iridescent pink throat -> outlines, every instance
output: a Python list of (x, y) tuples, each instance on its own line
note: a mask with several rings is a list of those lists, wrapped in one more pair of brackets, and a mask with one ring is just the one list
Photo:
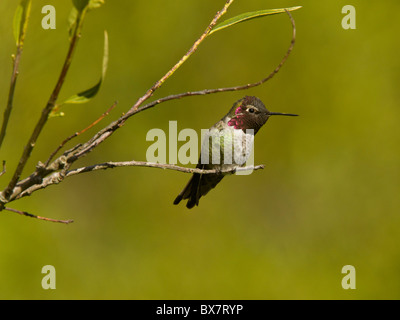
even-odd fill
[(235, 111), (235, 116), (231, 118), (228, 122), (228, 126), (233, 126), (235, 130), (236, 129), (244, 129), (245, 125), (245, 115), (240, 113), (245, 110), (245, 107), (241, 107), (243, 106), (241, 104)]

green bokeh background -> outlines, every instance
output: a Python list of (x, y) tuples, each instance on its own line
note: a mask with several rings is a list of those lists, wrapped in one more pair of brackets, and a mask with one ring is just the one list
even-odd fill
[[(293, 12), (297, 25), (297, 42), (293, 53), (278, 75), (264, 85), (247, 91), (188, 98), (165, 103), (131, 118), (126, 125), (87, 157), (78, 162), (79, 166), (108, 161), (145, 160), (147, 147), (146, 134), (152, 128), (168, 129), (168, 120), (178, 120), (178, 130), (208, 128), (223, 116), (235, 101), (246, 94), (259, 96), (270, 110), (301, 114), (298, 118), (272, 118), (257, 136), (255, 150), (255, 163), (266, 163), (266, 168), (251, 175), (228, 177), (202, 200), (199, 207), (188, 212), (184, 205), (173, 206), (172, 201), (189, 179), (189, 174), (146, 168), (120, 168), (76, 176), (14, 203), (10, 207), (53, 218), (76, 220), (73, 224), (65, 225), (35, 220), (4, 211), (0, 213), (0, 299), (369, 299), (400, 299), (400, 196), (400, 152), (399, 99), (400, 63), (398, 57), (399, 1), (283, 1), (237, 0), (224, 18), (248, 11), (302, 5), (303, 9)], [(65, 106), (66, 116), (49, 120), (23, 175), (30, 174), (39, 160), (44, 161), (63, 139), (88, 125), (118, 99), (118, 107), (98, 126), (74, 141), (85, 141), (102, 126), (119, 117), (185, 53), (223, 4), (224, 0), (124, 1), (107, 1), (104, 6), (88, 14), (71, 69), (60, 96), (62, 100), (93, 85), (100, 75), (104, 28), (109, 32), (110, 54), (108, 73), (99, 94), (88, 104)], [(273, 70), (287, 49), (291, 35), (291, 26), (286, 15), (277, 15), (241, 24), (217, 33), (206, 40), (188, 62), (156, 93), (155, 98), (186, 91), (242, 84), (260, 79)], [(41, 8), (50, 1), (34, 1), (17, 84), (14, 110), (0, 157), (7, 160), (7, 173), (0, 178), (1, 188), (6, 186), (36, 121), (54, 86), (68, 47), (67, 20), (71, 6), (70, 1), (54, 1), (57, 14), (57, 30), (43, 30)], [(3, 0), (0, 4), (0, 96), (1, 114), (6, 103), (11, 73), (11, 54), (16, 51), (11, 26), (17, 1)], [(341, 26), (342, 6), (353, 4), (357, 11), (357, 30), (344, 30)], [(41, 269), (45, 264), (56, 267), (56, 290), (43, 290)], [(356, 290), (344, 290), (341, 286), (343, 265), (353, 265), (356, 269)]]

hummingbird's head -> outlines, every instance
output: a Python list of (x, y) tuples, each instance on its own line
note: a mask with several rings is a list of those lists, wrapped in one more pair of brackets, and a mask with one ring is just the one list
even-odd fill
[(296, 114), (292, 114), (273, 112), (268, 111), (265, 106), (259, 98), (252, 96), (247, 96), (235, 102), (228, 115), (230, 118), (227, 125), (232, 126), (236, 129), (240, 129), (246, 132), (246, 129), (253, 129), (255, 135), (261, 127), (266, 123), (270, 116), (276, 115), (293, 116), (297, 116)]

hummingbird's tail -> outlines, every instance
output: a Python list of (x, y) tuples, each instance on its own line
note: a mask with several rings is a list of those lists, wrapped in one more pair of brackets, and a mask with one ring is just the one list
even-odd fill
[(175, 205), (179, 204), (181, 200), (189, 199), (186, 205), (187, 208), (190, 209), (199, 204), (199, 199), (205, 195), (221, 181), (224, 175), (219, 175), (209, 174), (205, 175), (196, 173), (194, 173), (190, 180), (182, 191), (176, 198), (174, 201)]
[(189, 199), (186, 205), (189, 209), (193, 208), (195, 206), (193, 205), (198, 205), (200, 196), (198, 196), (199, 192), (198, 193), (200, 179), (200, 175), (198, 174), (193, 174), (193, 175), (187, 184), (181, 192), (176, 198), (174, 201), (174, 205), (175, 205), (179, 204), (182, 199)]

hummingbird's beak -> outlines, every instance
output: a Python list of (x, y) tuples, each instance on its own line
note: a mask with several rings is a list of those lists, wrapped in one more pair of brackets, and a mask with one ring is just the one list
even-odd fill
[(275, 112), (268, 112), (269, 117), (270, 116), (275, 115), (290, 116), (299, 116), (296, 114), (283, 113)]

